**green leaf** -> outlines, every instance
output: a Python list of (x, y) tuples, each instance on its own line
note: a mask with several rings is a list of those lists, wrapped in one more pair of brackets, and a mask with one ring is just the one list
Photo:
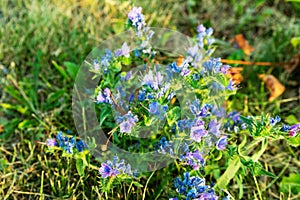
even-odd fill
[(66, 80), (70, 81), (70, 78), (67, 74), (65, 70), (54, 61), (52, 61), (52, 63), (54, 66), (61, 74)]
[(292, 146), (296, 147), (300, 146), (300, 135), (299, 135), (295, 137), (288, 137), (287, 140), (288, 144)]
[(217, 180), (216, 187), (220, 189), (225, 189), (228, 184), (232, 178), (234, 178), (235, 175), (239, 169), (241, 165), (240, 159), (239, 156), (235, 155), (231, 161), (229, 161), (229, 165), (223, 175)]
[(74, 63), (70, 62), (65, 62), (63, 63), (66, 68), (67, 71), (73, 80), (77, 79), (76, 78), (77, 73), (80, 67)]
[(288, 194), (290, 190), (292, 193), (296, 194), (300, 193), (300, 174), (290, 174), (289, 177), (283, 177), (281, 182), (280, 183), (280, 191), (287, 194)]
[(137, 187), (141, 187), (140, 188), (144, 186), (138, 182), (134, 181), (133, 180), (133, 184)]
[(181, 111), (180, 107), (176, 106), (174, 107), (170, 110), (168, 112), (167, 117), (167, 121), (170, 126), (174, 123), (179, 119), (180, 119), (181, 115)]
[(296, 115), (289, 115), (289, 116), (285, 118), (285, 120), (287, 123), (292, 125), (298, 123), (298, 121), (296, 117), (294, 116)]
[(84, 176), (84, 170), (85, 166), (83, 160), (81, 159), (77, 159), (76, 162), (76, 167), (77, 171), (80, 176)]

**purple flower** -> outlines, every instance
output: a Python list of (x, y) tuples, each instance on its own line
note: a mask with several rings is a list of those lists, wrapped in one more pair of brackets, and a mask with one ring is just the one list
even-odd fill
[(102, 163), (100, 169), (99, 167), (99, 171), (102, 176), (102, 178), (113, 177), (117, 176), (119, 174), (126, 174), (131, 176), (132, 174), (130, 163), (126, 165), (124, 160), (123, 159), (118, 162), (119, 160), (120, 159), (116, 156), (115, 155), (113, 161), (108, 160), (105, 164), (105, 162)]
[(217, 142), (216, 144), (216, 148), (219, 150), (224, 150), (226, 148), (227, 142), (227, 136), (222, 136)]
[(228, 71), (231, 67), (228, 65), (223, 65), (221, 68), (221, 72), (224, 74), (228, 74)]
[(57, 142), (56, 139), (52, 138), (50, 138), (46, 140), (46, 143), (48, 147), (57, 146)]
[(204, 34), (206, 30), (206, 28), (201, 24), (197, 26), (197, 32), (199, 33), (203, 33)]
[(300, 124), (294, 124), (296, 125), (292, 125), (290, 128), (289, 132), (289, 136), (294, 137), (295, 137), (300, 130)]
[(143, 14), (142, 13), (142, 8), (140, 7), (133, 7), (133, 9), (129, 12), (128, 17), (132, 24), (137, 30), (141, 30), (145, 25), (144, 18), (145, 18)]
[(153, 71), (148, 71), (150, 72), (146, 75), (144, 77), (142, 81), (143, 86), (144, 85), (147, 85), (154, 89), (154, 90), (158, 90), (159, 86), (161, 86), (162, 85), (163, 77), (160, 72), (156, 72), (155, 76), (153, 73)]
[(118, 121), (120, 124), (120, 132), (123, 133), (131, 133), (132, 128), (136, 123), (138, 120), (137, 116), (134, 116), (130, 110), (127, 114), (121, 117), (118, 117)]
[(193, 167), (194, 170), (198, 170), (200, 166), (204, 168), (205, 162), (203, 155), (197, 150), (194, 152), (188, 152), (183, 156), (181, 156), (181, 160), (182, 160), (186, 161), (188, 165)]
[(110, 96), (111, 94), (111, 92), (109, 88), (105, 88), (102, 93), (101, 89), (98, 93), (97, 98), (96, 96), (97, 102), (98, 103), (107, 103), (112, 104), (112, 101)]
[(218, 200), (218, 195), (217, 197), (214, 191), (208, 191), (208, 192), (201, 194), (199, 198), (196, 200)]
[(222, 124), (218, 123), (216, 119), (212, 120), (211, 120), (208, 125), (209, 131), (215, 135), (215, 136), (219, 137), (221, 133), (220, 131), (221, 125)]
[(112, 167), (105, 163), (102, 163), (100, 169), (99, 167), (99, 171), (102, 176), (102, 178), (106, 178), (108, 177), (117, 175), (118, 173), (116, 170), (112, 169)]
[(124, 42), (121, 48), (121, 49), (116, 50), (115, 55), (117, 57), (121, 56), (125, 56), (127, 58), (131, 57), (130, 56), (130, 47), (126, 44), (128, 43)]
[(198, 142), (200, 142), (202, 138), (203, 137), (207, 136), (208, 132), (206, 129), (205, 131), (204, 122), (200, 120), (197, 120), (194, 125), (191, 129), (190, 138), (195, 141)]

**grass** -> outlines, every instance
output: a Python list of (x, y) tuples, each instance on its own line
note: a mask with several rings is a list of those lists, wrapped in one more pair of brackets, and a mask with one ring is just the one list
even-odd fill
[[(291, 46), (290, 39), (300, 34), (300, 4), (281, 1), (209, 1), (205, 0), (201, 1), (162, 1), (154, 0), (150, 2), (134, 1), (113, 1), (75, 0), (65, 1), (53, 0), (49, 1), (33, 0), (1, 0), (0, 5), (0, 129), (0, 196), (5, 199), (101, 199), (99, 179), (97, 178), (97, 171), (89, 170), (83, 179), (77, 174), (74, 161), (66, 158), (62, 158), (57, 154), (50, 154), (41, 142), (54, 135), (60, 130), (70, 130), (76, 133), (73, 122), (71, 108), (73, 80), (64, 74), (69, 62), (78, 67), (91, 50), (108, 37), (124, 31), (126, 15), (132, 5), (142, 5), (148, 25), (176, 29), (190, 36), (195, 35), (195, 28), (200, 22), (215, 29), (215, 37), (220, 39), (218, 48), (215, 53), (223, 58), (278, 62), (289, 61), (298, 51)], [(246, 114), (257, 114), (263, 112), (269, 112), (300, 121), (300, 108), (299, 67), (292, 74), (285, 72), (281, 66), (264, 67), (258, 66), (244, 67), (245, 82), (241, 86), (239, 93), (228, 102), (230, 108), (242, 111)], [(300, 165), (299, 150), (288, 146), (282, 141), (272, 143), (261, 159), (265, 168), (276, 174), (282, 174), (275, 183), (272, 178), (260, 177), (245, 177), (242, 191), (237, 180), (231, 182), (229, 190), (237, 199), (242, 192), (243, 199), (251, 199), (258, 198), (257, 186), (265, 199), (298, 199), (298, 195), (280, 193), (279, 184), (282, 177), (292, 173), (299, 173)], [(141, 179), (141, 185), (149, 184), (147, 188), (135, 186), (129, 190), (131, 183), (120, 183), (112, 192), (113, 198), (142, 199), (143, 195), (147, 198), (167, 199), (167, 194), (177, 195), (172, 188), (163, 188), (167, 185), (172, 186), (173, 174), (179, 174), (175, 169), (173, 173), (163, 169), (156, 172), (149, 181), (144, 175)], [(258, 73), (273, 73), (287, 88), (287, 92), (279, 99), (271, 103), (266, 100), (268, 94), (264, 85), (257, 77)], [(252, 56), (246, 56), (229, 42), (233, 35), (243, 33), (255, 50)], [(214, 169), (212, 173), (220, 173), (220, 169)], [(258, 186), (254, 183), (257, 179)]]

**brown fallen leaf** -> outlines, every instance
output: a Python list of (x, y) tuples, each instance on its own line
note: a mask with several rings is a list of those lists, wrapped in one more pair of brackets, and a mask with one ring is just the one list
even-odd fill
[(4, 132), (4, 125), (0, 125), (0, 133)]
[(270, 95), (268, 101), (270, 102), (274, 100), (280, 96), (285, 90), (285, 86), (281, 84), (277, 78), (272, 75), (268, 74), (269, 75), (261, 74), (259, 75), (258, 75), (261, 80), (263, 80), (268, 89), (270, 93)]
[(243, 68), (241, 67), (231, 67), (228, 71), (230, 77), (235, 85), (236, 85), (240, 84), (243, 80), (243, 77), (241, 73), (243, 70)]
[(283, 65), (286, 71), (290, 73), (296, 69), (296, 68), (300, 66), (300, 54), (296, 54), (292, 59), (291, 61), (286, 63)]
[(235, 41), (237, 44), (243, 51), (246, 55), (250, 55), (251, 53), (254, 49), (248, 42), (244, 37), (242, 34), (237, 34), (239, 35), (235, 35), (234, 39), (234, 43)]

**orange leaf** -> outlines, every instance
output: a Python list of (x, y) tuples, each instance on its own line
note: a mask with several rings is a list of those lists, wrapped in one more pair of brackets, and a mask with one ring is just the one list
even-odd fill
[(237, 44), (243, 51), (246, 55), (250, 55), (251, 53), (254, 49), (251, 45), (250, 46), (247, 40), (246, 40), (242, 34), (237, 34), (239, 35), (235, 35), (234, 40)]
[(4, 125), (0, 125), (0, 133), (4, 132)]
[(269, 75), (261, 74), (259, 75), (258, 75), (261, 80), (263, 80), (267, 87), (270, 93), (270, 95), (268, 101), (270, 102), (274, 100), (282, 94), (285, 90), (285, 86), (281, 84), (277, 78), (272, 75)]
[(228, 70), (230, 77), (235, 85), (236, 85), (240, 84), (243, 80), (243, 77), (241, 73), (243, 69), (242, 67), (232, 67)]

